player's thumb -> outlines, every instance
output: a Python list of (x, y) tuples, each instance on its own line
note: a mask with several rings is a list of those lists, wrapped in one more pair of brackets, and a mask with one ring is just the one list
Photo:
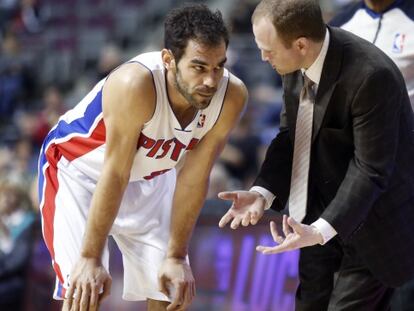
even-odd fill
[(166, 277), (162, 276), (161, 275), (158, 279), (159, 286), (159, 290), (164, 294), (167, 296), (169, 296), (168, 283), (170, 282)]

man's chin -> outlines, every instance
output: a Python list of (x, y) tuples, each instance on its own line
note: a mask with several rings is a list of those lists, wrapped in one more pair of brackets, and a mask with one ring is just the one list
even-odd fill
[(197, 102), (193, 104), (194, 107), (198, 109), (204, 109), (208, 107), (211, 101), (212, 100), (207, 100), (205, 101)]

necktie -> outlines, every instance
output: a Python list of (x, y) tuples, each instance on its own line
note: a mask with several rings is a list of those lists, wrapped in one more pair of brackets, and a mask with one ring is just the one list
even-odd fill
[(289, 204), (289, 213), (296, 221), (301, 222), (306, 215), (306, 211), (308, 187), (309, 165), (310, 159), (310, 152), (312, 132), (314, 101), (315, 96), (312, 87), (315, 84), (304, 74), (304, 85), (301, 92), (296, 124), (294, 150), (290, 191)]

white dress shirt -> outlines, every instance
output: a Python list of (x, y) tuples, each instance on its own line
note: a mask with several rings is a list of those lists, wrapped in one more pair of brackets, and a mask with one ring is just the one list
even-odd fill
[[(325, 36), (323, 44), (320, 52), (318, 56), (311, 66), (307, 69), (302, 69), (302, 73), (315, 83), (314, 87), (315, 95), (319, 85), (323, 67), (329, 44), (329, 32), (327, 29)], [(319, 218), (319, 219), (312, 223), (311, 225), (315, 227), (321, 234), (323, 238), (322, 246), (337, 234), (336, 230), (323, 218)], [(266, 202), (265, 210), (269, 209), (273, 202), (276, 196), (268, 190), (262, 187), (258, 186), (253, 186), (249, 191), (254, 191), (259, 193), (265, 198)]]

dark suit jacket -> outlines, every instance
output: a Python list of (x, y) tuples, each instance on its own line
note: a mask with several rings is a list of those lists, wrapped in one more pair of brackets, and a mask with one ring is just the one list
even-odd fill
[[(370, 43), (338, 28), (328, 28), (330, 32), (330, 42), (316, 96), (311, 152), (307, 214), (304, 222), (309, 224), (321, 216), (337, 230), (340, 240), (352, 244), (374, 275), (388, 285), (397, 286), (414, 277), (414, 123), (413, 114), (403, 78), (395, 64), (381, 51)], [(296, 118), (302, 84), (301, 72), (297, 71), (283, 77), (284, 91), (284, 108), (281, 114), (280, 132), (270, 145), (264, 163), (254, 184), (266, 188), (277, 196), (272, 208), (280, 210), (287, 204), (289, 193)]]

